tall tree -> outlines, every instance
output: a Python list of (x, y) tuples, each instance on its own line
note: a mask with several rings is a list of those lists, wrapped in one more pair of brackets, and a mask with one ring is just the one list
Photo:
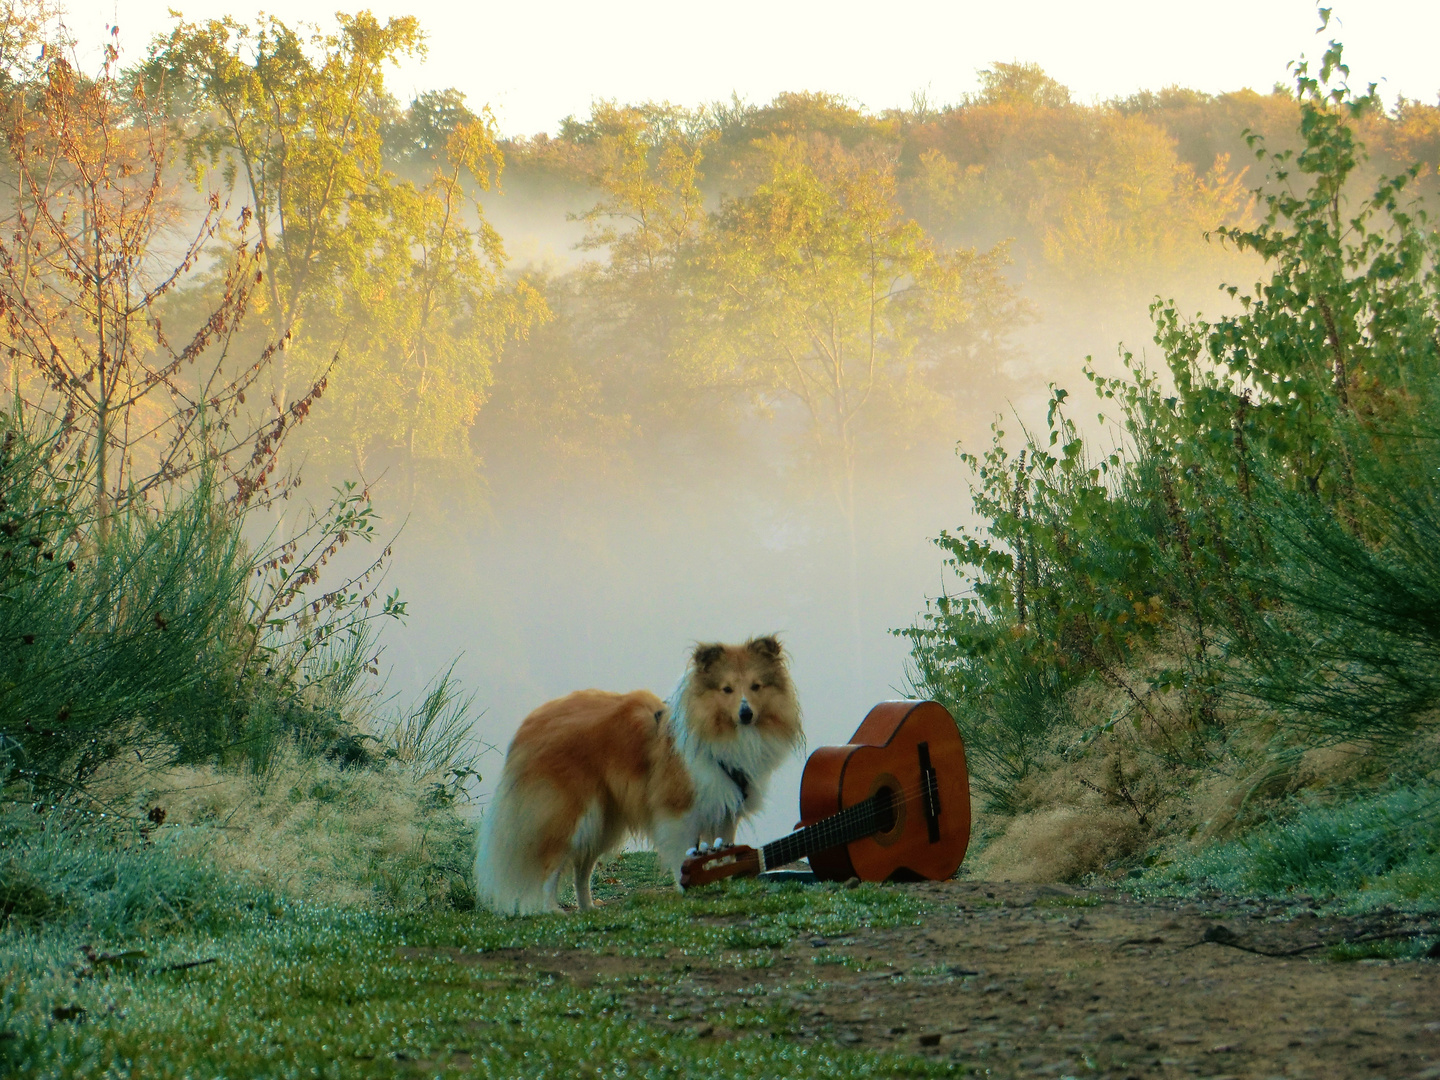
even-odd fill
[[(488, 190), (503, 166), (490, 114), (474, 115), (456, 92), (423, 95), (399, 114), (384, 85), (386, 66), (423, 50), (419, 26), (412, 16), (380, 21), (366, 12), (339, 16), (337, 33), (303, 32), (271, 16), (250, 27), (228, 19), (179, 26), (153, 50), (147, 74), (192, 121), (189, 133), (190, 164), (197, 179), (218, 167), (223, 181), (253, 206), (267, 285), (263, 309), (271, 330), (307, 373), (334, 370), (334, 393), (306, 436), (329, 462), (365, 468), (373, 452), (402, 460), (407, 502), (413, 502), (420, 457), (465, 456), (469, 431), (490, 383), (490, 367), (504, 341), (545, 315), (545, 305), (533, 288), (504, 282), (505, 251), (473, 193)], [(389, 164), (399, 158), (408, 169), (429, 167), (424, 180), (399, 180)], [(276, 393), (294, 373), (281, 370)]]
[(897, 203), (894, 158), (872, 147), (850, 153), (829, 140), (772, 137), (760, 143), (760, 177), (750, 193), (728, 202), (718, 214), (703, 252), (704, 270), (697, 310), (710, 313), (695, 346), (728, 363), (745, 384), (764, 397), (789, 399), (803, 407), (810, 443), (845, 518), (854, 525), (856, 467), (868, 448), (877, 448), (918, 417), (933, 416), (943, 391), (962, 385), (985, 339), (996, 343), (1008, 320), (1023, 316), (1003, 275), (1004, 249), (942, 251)]
[(707, 222), (700, 167), (706, 148), (715, 141), (716, 131), (705, 111), (691, 112), (667, 106), (623, 107), (601, 102), (585, 125), (570, 124), (562, 134), (592, 146), (590, 182), (602, 192), (602, 198), (579, 218), (590, 226), (581, 249), (607, 252), (606, 261), (588, 267), (589, 289), (608, 352), (622, 362), (622, 374), (654, 404), (673, 402), (677, 395), (706, 384), (714, 372), (685, 370), (677, 366), (685, 355), (676, 347), (687, 317), (689, 257)]
[(857, 663), (861, 664), (856, 476), (862, 457), (898, 445), (938, 416), (945, 390), (964, 382), (979, 328), (992, 332), (1007, 313), (1021, 314), (1003, 274), (1004, 251), (942, 250), (898, 206), (893, 158), (869, 146), (850, 153), (832, 140), (771, 137), (759, 143), (759, 177), (751, 192), (722, 206), (706, 241), (695, 309), (704, 320), (691, 345), (725, 362), (762, 401), (786, 400), (802, 408), (810, 447), (844, 521), (849, 543), (849, 592)]
[(276, 402), (283, 402), (296, 357), (313, 369), (327, 360), (339, 342), (303, 334), (306, 319), (318, 309), (338, 307), (346, 280), (360, 270), (387, 226), (380, 104), (386, 100), (385, 67), (423, 50), (418, 19), (402, 15), (382, 24), (368, 12), (338, 16), (336, 33), (288, 25), (275, 16), (262, 17), (252, 28), (227, 17), (198, 24), (181, 22), (153, 47), (146, 71), (153, 90), (163, 91), (189, 123), (189, 161), (198, 179), (210, 168), (219, 168), (225, 184), (241, 193), (253, 211), (265, 273), (267, 303), (260, 309), (270, 335), (288, 346), (276, 365)]
[(408, 504), (414, 504), (419, 463), (468, 459), (470, 431), (492, 381), (492, 366), (507, 341), (549, 317), (543, 296), (524, 279), (511, 284), (502, 276), (507, 258), (499, 235), (486, 221), (478, 202), (467, 197), (466, 180), (486, 191), (503, 164), (489, 114), (451, 130), (427, 183), (397, 182), (385, 188), (386, 224), (335, 316), (348, 327), (346, 352), (337, 369), (337, 388), (315, 433), (364, 471), (373, 451), (399, 453)]

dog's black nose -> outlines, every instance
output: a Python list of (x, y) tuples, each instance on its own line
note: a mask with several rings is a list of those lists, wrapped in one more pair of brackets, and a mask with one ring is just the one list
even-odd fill
[(754, 717), (754, 712), (747, 700), (742, 699), (739, 714), (739, 718), (742, 724), (750, 724)]

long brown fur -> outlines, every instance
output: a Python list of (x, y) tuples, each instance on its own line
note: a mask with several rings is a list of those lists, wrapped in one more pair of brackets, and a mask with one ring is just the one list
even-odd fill
[[(596, 690), (577, 691), (541, 706), (524, 719), (508, 750), (501, 780), (485, 821), (476, 867), (479, 896), (499, 911), (524, 913), (558, 908), (557, 891), (564, 871), (573, 869), (580, 908), (591, 907), (590, 881), (595, 861), (633, 835), (649, 838), (677, 879), (685, 849), (718, 834), (732, 841), (737, 823), (758, 807), (770, 772), (800, 740), (799, 712), (780, 643), (770, 636), (732, 646), (704, 644), (695, 648), (689, 668), (668, 705), (647, 690), (622, 694)], [(733, 777), (744, 777), (743, 792)]]

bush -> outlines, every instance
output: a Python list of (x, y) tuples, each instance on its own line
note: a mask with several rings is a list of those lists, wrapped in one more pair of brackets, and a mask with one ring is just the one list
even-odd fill
[(1163, 377), (1137, 367), (1117, 380), (1086, 372), (1106, 408), (1119, 410), (1116, 450), (1097, 455), (1066, 416), (1069, 393), (1053, 387), (1046, 429), (1012, 456), (998, 427), (989, 452), (969, 456), (980, 528), (939, 538), (967, 593), (934, 602), (910, 629), (914, 692), (953, 704), (976, 761), (977, 782), (1000, 810), (1043, 746), (1079, 737), (1067, 698), (1083, 682), (1101, 682), (1125, 702), (1122, 713), (1089, 730), (1111, 739), (1118, 720), (1181, 777), (1211, 766), (1245, 733), (1250, 748), (1265, 742), (1398, 744), (1434, 719), (1440, 695), (1440, 457), (1434, 437), (1440, 394), (1440, 238), (1408, 196), (1415, 169), (1357, 194), (1351, 178), (1364, 155), (1354, 129), (1379, 100), (1322, 85), (1341, 66), (1339, 46), (1331, 44), (1318, 79), (1298, 65), (1302, 150), (1270, 153), (1258, 135), (1250, 138), (1270, 170), (1257, 225), (1218, 230), (1219, 239), (1264, 258), (1268, 277), (1247, 291), (1231, 287), (1240, 310), (1213, 322), (1184, 318), (1169, 303), (1154, 304), (1155, 338), (1165, 358)]
[(64, 457), (64, 440), (59, 433), (29, 430), (19, 416), (0, 414), (0, 742), (8, 767), (46, 791), (84, 784), (101, 766), (121, 755), (198, 757), (216, 753), (228, 738), (223, 719), (230, 710), (240, 681), (239, 652), (250, 565), (235, 521), (224, 514), (212, 485), (205, 477), (155, 510), (133, 501), (98, 523), (83, 500), (80, 471)]

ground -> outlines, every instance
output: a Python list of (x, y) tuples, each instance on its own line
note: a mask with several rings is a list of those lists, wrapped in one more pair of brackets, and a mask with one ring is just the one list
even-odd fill
[[(874, 886), (729, 883), (679, 898), (631, 856), (601, 883), (608, 906), (591, 913), (508, 920), (467, 912), (411, 922), (297, 909), (268, 917), (266, 924), (106, 967), (80, 960), (46, 984), (40, 979), (7, 1024), (12, 1061), (25, 1075), (746, 1076), (1332, 1077), (1440, 1077), (1440, 962), (1392, 956), (1440, 934), (1435, 917), (1382, 912), (1362, 919), (1316, 914), (1304, 902), (1272, 906), (1219, 898), (1140, 900), (1114, 889), (956, 882)], [(162, 970), (185, 957), (216, 962), (182, 970)]]

